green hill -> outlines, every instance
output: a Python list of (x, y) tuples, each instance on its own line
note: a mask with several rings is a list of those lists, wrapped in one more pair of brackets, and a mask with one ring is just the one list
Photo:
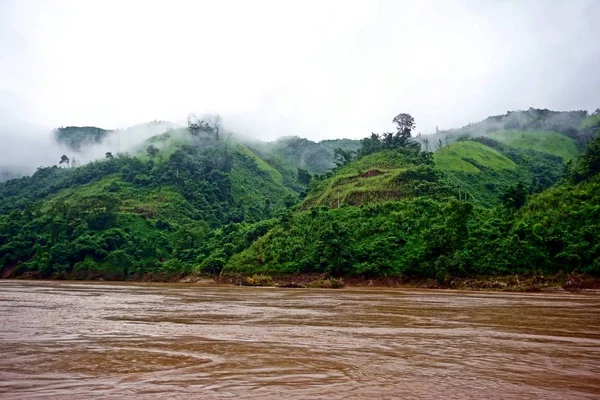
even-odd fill
[[(420, 135), (415, 139), (426, 148), (434, 150), (457, 141), (482, 137), (490, 137), (514, 145), (559, 155), (566, 159), (572, 158), (575, 154), (571, 143), (556, 134), (561, 134), (573, 140), (578, 151), (584, 148), (586, 144), (595, 137), (593, 126), (596, 113), (589, 116), (586, 110), (572, 111), (554, 111), (546, 109), (537, 109), (531, 108), (527, 110), (509, 111), (506, 114), (491, 116), (479, 122), (471, 123), (460, 128), (436, 131), (434, 134)], [(503, 132), (522, 132), (535, 133), (533, 138), (527, 135), (521, 140), (509, 133), (504, 137)], [(543, 134), (547, 132), (554, 132), (549, 136), (550, 144), (538, 143), (544, 141)], [(564, 151), (560, 148), (561, 144), (556, 140), (563, 140), (567, 147)]]
[(597, 111), (593, 114), (585, 118), (582, 122), (580, 127), (583, 129), (596, 127), (600, 127), (600, 110), (595, 110)]
[[(441, 218), (456, 218), (459, 214), (471, 212), (472, 205), (455, 200), (460, 196), (444, 178), (443, 174), (433, 166), (433, 160), (429, 154), (420, 152), (417, 147), (383, 149), (360, 157), (319, 180), (312, 182), (308, 195), (297, 211), (282, 218), (263, 236), (246, 249), (232, 256), (225, 266), (225, 271), (246, 274), (264, 273), (271, 274), (324, 273), (336, 275), (361, 274), (368, 276), (389, 275), (398, 276), (407, 271), (409, 260), (422, 250), (421, 244), (414, 248), (407, 245), (413, 233), (421, 231), (435, 215)], [(447, 204), (451, 208), (446, 216), (442, 210)]]
[(434, 153), (434, 158), (436, 165), (441, 169), (447, 171), (455, 171), (471, 173), (480, 173), (484, 170), (494, 170), (498, 171), (505, 170), (509, 170), (513, 171), (517, 169), (517, 165), (508, 158), (497, 151), (480, 143), (471, 141), (462, 141), (442, 148)]
[(530, 149), (507, 146), (490, 138), (485, 137), (467, 141), (460, 141), (438, 149), (434, 154), (434, 159), (437, 167), (446, 173), (450, 181), (468, 195), (472, 201), (485, 206), (493, 206), (498, 204), (500, 195), (508, 188), (518, 183), (523, 183), (530, 193), (537, 192), (549, 187), (556, 182), (563, 176), (565, 165), (560, 157)]
[[(549, 131), (561, 133), (574, 139), (579, 144), (585, 144), (589, 139), (582, 136), (580, 131), (581, 125), (588, 115), (587, 111), (583, 110), (573, 111), (556, 111), (545, 109), (541, 109), (529, 108), (528, 110), (508, 111), (506, 114), (491, 116), (481, 121), (469, 124), (461, 128), (445, 130), (440, 131), (438, 136), (452, 140), (463, 136), (472, 137), (484, 136), (494, 132), (515, 130), (524, 131), (546, 132)], [(435, 137), (436, 142), (439, 137)]]
[(566, 162), (576, 157), (579, 153), (575, 140), (560, 133), (554, 132), (524, 131), (511, 130), (506, 131), (494, 132), (487, 135), (490, 138), (512, 147), (530, 149), (549, 154), (561, 157)]
[[(168, 135), (148, 142), (161, 146), (157, 153), (137, 156), (120, 155), (75, 168), (42, 167), (32, 176), (8, 181), (0, 186), (0, 258), (3, 268), (12, 274), (31, 273), (41, 276), (71, 276), (81, 278), (103, 277), (113, 279), (152, 274), (165, 277), (192, 272), (205, 257), (198, 258), (202, 251), (199, 246), (209, 234), (229, 224), (250, 224), (267, 219), (297, 201), (298, 193), (284, 185), (281, 174), (243, 146), (228, 146), (206, 132), (183, 137), (179, 131), (173, 143)], [(303, 187), (298, 181), (294, 187)]]
[(417, 139), (425, 149), (438, 146), (434, 156), (437, 166), (447, 174), (450, 180), (468, 194), (475, 203), (492, 207), (498, 203), (500, 195), (509, 187), (518, 183), (523, 183), (530, 193), (538, 192), (551, 186), (563, 176), (566, 165), (580, 153), (580, 149), (596, 136), (594, 128), (584, 127), (590, 119), (585, 111), (576, 111), (562, 112), (530, 108), (530, 110), (510, 112), (506, 114), (489, 117), (482, 121), (459, 128), (439, 132), (433, 135), (421, 135)]
[(391, 201), (416, 196), (436, 193), (446, 188), (446, 184), (440, 181), (440, 176), (430, 165), (418, 163), (410, 154), (404, 154), (398, 151), (386, 150), (361, 157), (356, 161), (337, 170), (333, 176), (312, 183), (310, 192), (301, 206), (304, 210), (312, 206), (323, 205), (330, 207), (337, 207), (343, 205), (357, 205), (379, 201)]

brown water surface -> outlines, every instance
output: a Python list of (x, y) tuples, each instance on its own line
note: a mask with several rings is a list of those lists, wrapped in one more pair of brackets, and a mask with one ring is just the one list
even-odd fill
[(115, 284), (1, 281), (0, 286), (0, 397), (8, 399), (45, 398), (344, 398), (503, 399), (544, 398), (569, 399), (600, 398), (600, 296), (585, 294), (519, 294), (410, 290), (315, 290), (155, 284)]

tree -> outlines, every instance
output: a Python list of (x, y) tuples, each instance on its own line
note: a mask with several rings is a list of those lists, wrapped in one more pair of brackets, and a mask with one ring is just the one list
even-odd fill
[(309, 185), (312, 178), (311, 174), (306, 170), (304, 169), (298, 168), (298, 182), (304, 186), (308, 186)]
[(112, 159), (114, 158), (111, 152), (107, 152), (106, 151), (105, 156), (107, 159)]
[(340, 167), (345, 165), (352, 161), (353, 158), (355, 154), (355, 152), (350, 150), (342, 150), (344, 149), (337, 147), (339, 148), (334, 149), (334, 161), (337, 167)]
[(397, 125), (397, 131), (394, 137), (394, 143), (395, 147), (401, 147), (405, 145), (408, 141), (411, 136), (411, 132), (415, 127), (415, 121), (413, 117), (409, 114), (405, 113), (399, 113), (392, 121)]
[(158, 154), (159, 150), (155, 146), (151, 145), (147, 147), (146, 151), (149, 157), (153, 158)]
[(506, 207), (510, 208), (519, 209), (525, 204), (527, 196), (527, 191), (523, 183), (517, 183), (519, 184), (510, 187), (503, 193), (499, 196), (501, 201)]
[(596, 136), (594, 140), (589, 143), (581, 157), (588, 176), (600, 173), (600, 136)]
[(205, 132), (212, 135), (216, 140), (220, 140), (220, 134), (223, 130), (222, 125), (222, 118), (218, 115), (207, 115), (201, 118), (192, 113), (188, 115), (188, 129), (192, 135), (197, 136), (201, 132)]
[(575, 182), (579, 182), (588, 179), (596, 174), (600, 173), (600, 135), (594, 138), (586, 147), (582, 155), (577, 159), (568, 163), (567, 168), (570, 172), (571, 179)]
[(217, 114), (213, 116), (212, 116), (210, 121), (208, 123), (211, 127), (214, 133), (215, 133), (215, 137), (217, 141), (220, 139), (220, 133), (222, 133), (222, 118)]
[(430, 152), (431, 151), (430, 149), (429, 140), (428, 138), (424, 138), (423, 141), (425, 149), (426, 152)]
[(188, 129), (192, 135), (195, 135), (200, 131), (201, 127), (201, 122), (195, 114), (192, 113), (188, 115), (187, 125), (188, 123)]
[(384, 148), (391, 149), (395, 147), (394, 133), (392, 132), (384, 132), (382, 135), (382, 141)]
[(352, 250), (353, 246), (351, 236), (336, 220), (327, 224), (323, 229), (318, 232), (318, 236), (316, 241), (316, 245), (321, 265), (325, 267), (325, 271), (334, 276), (341, 276), (348, 271), (352, 263)]
[(380, 135), (371, 132), (371, 136), (366, 138), (361, 139), (361, 144), (360, 155), (365, 155), (373, 153), (381, 150), (382, 146), (380, 139)]
[(70, 164), (70, 160), (67, 156), (63, 154), (61, 157), (61, 161), (60, 159), (59, 164), (63, 164), (63, 163), (68, 165)]
[[(362, 156), (383, 150), (384, 149), (406, 149), (419, 152), (421, 146), (415, 142), (410, 140), (411, 136), (411, 133), (415, 126), (414, 119), (410, 114), (402, 113), (396, 116), (393, 121), (397, 126), (397, 132), (385, 132), (381, 134), (372, 133), (370, 137), (365, 138), (361, 140), (361, 148), (358, 155)], [(340, 165), (337, 160), (335, 164)]]

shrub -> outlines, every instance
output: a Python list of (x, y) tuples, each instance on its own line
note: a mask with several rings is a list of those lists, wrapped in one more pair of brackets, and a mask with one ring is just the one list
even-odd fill
[(343, 288), (345, 285), (342, 279), (330, 278), (326, 279), (322, 279), (316, 280), (310, 283), (308, 287), (315, 288), (319, 288), (336, 289)]
[(242, 285), (247, 286), (272, 286), (273, 284), (272, 276), (260, 274), (256, 274), (254, 275), (246, 278), (242, 281)]

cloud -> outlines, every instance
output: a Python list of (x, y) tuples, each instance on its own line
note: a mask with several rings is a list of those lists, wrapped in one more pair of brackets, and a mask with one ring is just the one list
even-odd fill
[(425, 132), (464, 125), (513, 108), (592, 109), (600, 107), (594, 88), (600, 87), (600, 49), (598, 45), (600, 9), (593, 0), (543, 2), (405, 1), (296, 1), (292, 2), (270, 1), (64, 1), (6, 0), (0, 4), (0, 105), (13, 117), (48, 129), (63, 125), (92, 125), (113, 129), (157, 119), (183, 121), (188, 112), (218, 112), (235, 128), (269, 141), (282, 135), (298, 135), (314, 139), (343, 137), (360, 138), (372, 131), (390, 130), (392, 117), (400, 112), (409, 112), (416, 118), (418, 131)]

